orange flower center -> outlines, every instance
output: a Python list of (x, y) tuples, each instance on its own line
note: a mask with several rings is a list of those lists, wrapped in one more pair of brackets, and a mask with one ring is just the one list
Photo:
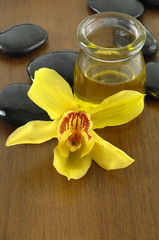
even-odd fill
[(83, 112), (77, 112), (79, 113), (73, 112), (69, 112), (65, 114), (64, 115), (60, 121), (59, 134), (61, 135), (66, 131), (68, 130), (71, 131), (71, 134), (68, 139), (68, 144), (77, 149), (78, 148), (81, 146), (82, 140), (82, 131), (84, 131), (87, 135), (89, 141), (92, 137), (89, 135), (89, 131), (92, 126), (92, 123), (90, 119), (89, 115)]

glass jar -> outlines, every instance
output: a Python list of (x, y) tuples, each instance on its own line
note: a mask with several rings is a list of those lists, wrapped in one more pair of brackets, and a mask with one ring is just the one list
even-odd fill
[(146, 72), (144, 59), (141, 50), (145, 42), (146, 34), (144, 26), (136, 19), (128, 15), (120, 13), (114, 13), (108, 12), (106, 13), (100, 13), (89, 16), (80, 23), (77, 29), (77, 38), (80, 48), (75, 67), (74, 76), (74, 93), (77, 100), (82, 105), (93, 107), (97, 106), (102, 100), (122, 90), (136, 90), (144, 94), (145, 90)]

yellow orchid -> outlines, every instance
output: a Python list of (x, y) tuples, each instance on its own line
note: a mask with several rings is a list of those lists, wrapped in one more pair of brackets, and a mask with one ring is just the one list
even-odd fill
[(91, 164), (92, 159), (96, 162), (103, 168), (108, 170), (115, 169), (124, 168), (131, 164), (134, 160), (125, 153), (111, 144), (104, 140), (95, 133), (94, 129), (99, 128), (103, 128), (106, 126), (114, 126), (123, 124), (129, 122), (140, 114), (144, 107), (144, 94), (134, 91), (128, 90), (122, 91), (106, 99), (96, 107), (88, 110), (80, 107), (79, 103), (75, 99), (68, 83), (55, 71), (47, 68), (42, 68), (35, 72), (35, 76), (34, 81), (29, 90), (28, 95), (31, 100), (47, 112), (53, 121), (31, 121), (15, 130), (9, 137), (6, 143), (6, 146), (31, 143), (38, 144), (54, 138), (58, 138), (58, 144), (54, 150), (54, 158), (53, 165), (60, 174), (64, 175), (69, 179), (78, 179), (85, 175)]

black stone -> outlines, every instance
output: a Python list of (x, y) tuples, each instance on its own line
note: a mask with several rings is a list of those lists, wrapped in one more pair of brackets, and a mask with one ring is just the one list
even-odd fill
[(27, 67), (27, 71), (32, 81), (34, 80), (34, 72), (39, 69), (45, 67), (52, 69), (59, 73), (70, 85), (72, 88), (73, 84), (73, 78), (75, 63), (77, 56), (78, 53), (74, 51), (68, 50), (60, 50), (52, 52), (51, 52), (41, 55), (30, 62)]
[(139, 0), (146, 3), (147, 3), (151, 5), (157, 6), (158, 5), (159, 7), (159, 0)]
[(11, 27), (1, 32), (0, 33), (0, 51), (10, 54), (15, 55), (22, 55), (34, 50), (35, 49), (39, 47), (47, 41), (48, 35), (46, 31), (42, 28), (36, 25), (28, 23), (23, 23)]
[(99, 13), (100, 12), (119, 12), (124, 13), (130, 15), (134, 17), (139, 17), (144, 12), (144, 8), (143, 4), (136, 0), (87, 0), (88, 4), (92, 10)]
[(18, 83), (20, 84), (15, 84), (9, 85), (6, 87), (0, 90), (0, 118), (14, 124), (18, 126), (23, 125), (28, 122), (32, 120), (50, 120), (50, 118), (47, 113), (33, 102), (30, 99), (27, 95), (28, 89), (29, 91), (30, 85), (28, 84), (22, 84)]
[(155, 62), (150, 62), (146, 64), (146, 93), (151, 96), (155, 98), (159, 99), (159, 61), (153, 61)]
[(156, 40), (150, 31), (145, 27), (146, 31), (146, 40), (144, 45), (142, 49), (142, 50), (144, 57), (152, 57), (158, 50), (158, 45)]

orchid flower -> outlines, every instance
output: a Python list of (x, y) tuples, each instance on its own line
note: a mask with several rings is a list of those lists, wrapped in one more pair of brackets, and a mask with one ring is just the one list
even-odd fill
[(69, 179), (78, 179), (84, 176), (90, 167), (91, 165), (92, 159), (103, 168), (108, 170), (125, 168), (135, 161), (122, 151), (97, 135), (94, 129), (101, 128), (108, 126), (114, 126), (124, 124), (130, 121), (139, 115), (142, 111), (144, 107), (144, 94), (130, 90), (125, 90), (107, 98), (103, 101), (95, 108), (85, 109), (79, 105), (78, 101), (74, 97), (71, 89), (68, 83), (55, 71), (47, 68), (42, 68), (35, 72), (35, 76), (34, 81), (28, 92), (29, 98), (36, 104), (47, 112), (50, 117), (51, 121), (41, 121), (39, 120), (31, 121), (15, 130), (7, 139), (6, 146), (9, 146), (19, 144), (39, 144), (54, 138), (58, 138), (58, 144), (54, 150), (54, 159), (53, 164), (57, 171)]

